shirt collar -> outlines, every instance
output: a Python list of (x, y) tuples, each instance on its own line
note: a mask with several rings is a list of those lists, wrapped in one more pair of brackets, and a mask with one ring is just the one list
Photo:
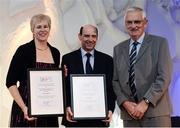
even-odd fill
[[(80, 51), (81, 50), (82, 57), (86, 56), (86, 54), (87, 52), (81, 47)], [(94, 48), (93, 50), (89, 52), (92, 56), (93, 58), (94, 56)]]
[[(136, 42), (138, 42), (138, 44), (142, 44), (145, 36), (145, 31), (141, 36)], [(130, 46), (133, 45), (133, 44), (135, 41), (131, 39), (130, 40)]]

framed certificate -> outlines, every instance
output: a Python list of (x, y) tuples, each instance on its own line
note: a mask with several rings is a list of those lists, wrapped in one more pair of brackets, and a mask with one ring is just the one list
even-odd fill
[(58, 68), (59, 69), (28, 69), (28, 86), (29, 96), (28, 113), (30, 117), (43, 116), (54, 116), (54, 115), (58, 116), (62, 116), (64, 113), (65, 108), (64, 103), (64, 92), (63, 72), (62, 70)]
[(85, 119), (105, 119), (107, 116), (107, 107), (106, 88), (105, 75), (98, 74), (93, 74), (89, 75), (85, 74), (72, 74), (71, 76), (70, 74), (71, 90), (71, 105), (73, 113), (73, 118), (74, 120)]

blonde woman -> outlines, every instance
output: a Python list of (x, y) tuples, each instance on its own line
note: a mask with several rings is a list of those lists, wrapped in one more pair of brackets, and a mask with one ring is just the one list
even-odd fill
[[(60, 53), (57, 49), (53, 47), (47, 42), (49, 35), (51, 27), (51, 20), (49, 16), (43, 14), (39, 14), (34, 16), (33, 16), (30, 22), (31, 30), (33, 34), (33, 40), (27, 43), (20, 46), (15, 53), (11, 61), (6, 80), (6, 85), (14, 100), (12, 107), (11, 119), (10, 124), (11, 127), (26, 127), (31, 126), (36, 127), (58, 127), (58, 117), (42, 117), (38, 118), (30, 117), (28, 115), (27, 109), (28, 110), (27, 106), (28, 102), (27, 87), (27, 69), (30, 68), (52, 68), (59, 67), (60, 59)], [(17, 82), (20, 82), (19, 87), (17, 87)]]

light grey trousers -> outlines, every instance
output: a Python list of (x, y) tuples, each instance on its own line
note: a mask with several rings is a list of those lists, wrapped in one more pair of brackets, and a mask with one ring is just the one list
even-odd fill
[(171, 120), (170, 116), (160, 116), (160, 117), (144, 118), (140, 120), (123, 120), (123, 123), (124, 127), (171, 127)]

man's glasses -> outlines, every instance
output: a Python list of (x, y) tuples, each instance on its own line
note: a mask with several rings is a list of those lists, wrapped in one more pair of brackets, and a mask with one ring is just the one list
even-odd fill
[(135, 20), (133, 21), (126, 21), (126, 23), (128, 26), (133, 24), (138, 25), (139, 25), (144, 21), (142, 20)]

